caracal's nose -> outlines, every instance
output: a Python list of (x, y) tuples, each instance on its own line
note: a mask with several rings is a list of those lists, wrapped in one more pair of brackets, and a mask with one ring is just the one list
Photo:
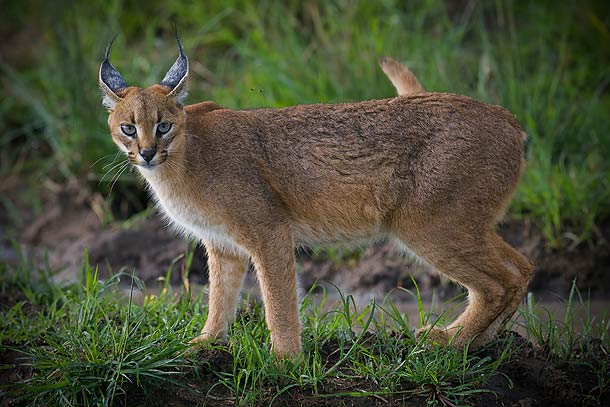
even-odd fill
[(147, 162), (149, 162), (152, 160), (156, 153), (156, 149), (141, 149), (139, 153), (143, 159)]

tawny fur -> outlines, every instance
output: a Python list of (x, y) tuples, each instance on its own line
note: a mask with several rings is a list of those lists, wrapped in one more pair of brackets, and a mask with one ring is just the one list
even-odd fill
[[(234, 315), (237, 298), (248, 263), (251, 259), (259, 278), (273, 350), (282, 356), (299, 354), (302, 341), (297, 299), (294, 251), (295, 244), (377, 238), (397, 238), (420, 257), (469, 290), (469, 304), (465, 312), (445, 330), (436, 329), (430, 334), (435, 340), (447, 342), (454, 333), (453, 345), (461, 346), (474, 338), (474, 346), (488, 342), (514, 313), (525, 291), (534, 266), (496, 235), (495, 224), (514, 191), (524, 166), (524, 132), (512, 114), (499, 106), (491, 106), (461, 95), (425, 93), (415, 78), (419, 88), (410, 80), (409, 96), (355, 103), (304, 105), (277, 109), (229, 110), (209, 102), (182, 107), (164, 86), (122, 88), (108, 120), (114, 141), (124, 150), (146, 181), (160, 209), (179, 230), (204, 242), (209, 255), (210, 281), (210, 314), (198, 341), (224, 336)], [(154, 137), (154, 126), (160, 122), (174, 123), (171, 131), (162, 138)], [(155, 147), (157, 151), (150, 168), (144, 167), (140, 150)], [(134, 139), (122, 135), (120, 124), (129, 123), (138, 126), (138, 137)]]

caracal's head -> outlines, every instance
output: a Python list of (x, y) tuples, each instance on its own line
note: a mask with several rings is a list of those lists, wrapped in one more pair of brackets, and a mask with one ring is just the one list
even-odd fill
[(146, 170), (154, 170), (167, 161), (183, 142), (186, 118), (182, 102), (186, 96), (186, 82), (188, 75), (188, 60), (178, 37), (179, 57), (160, 83), (146, 88), (132, 87), (128, 85), (121, 75), (110, 63), (108, 58), (112, 41), (107, 48), (104, 61), (102, 62), (99, 73), (99, 85), (103, 92), (103, 105), (108, 108), (109, 113), (108, 122), (113, 140), (127, 155), (132, 164)]

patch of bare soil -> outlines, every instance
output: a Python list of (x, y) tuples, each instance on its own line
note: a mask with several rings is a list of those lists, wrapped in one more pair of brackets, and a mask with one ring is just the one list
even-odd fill
[[(478, 406), (539, 406), (570, 407), (602, 405), (610, 405), (610, 389), (608, 383), (610, 372), (600, 377), (594, 370), (610, 362), (609, 350), (604, 348), (599, 340), (593, 340), (586, 344), (583, 351), (575, 348), (575, 358), (577, 362), (554, 361), (553, 355), (534, 346), (516, 333), (509, 333), (504, 337), (513, 336), (513, 345), (519, 349), (513, 354), (509, 362), (501, 366), (497, 374), (484, 387), (493, 392), (480, 395), (477, 399)], [(502, 350), (500, 345), (487, 350), (486, 355), (497, 358)]]

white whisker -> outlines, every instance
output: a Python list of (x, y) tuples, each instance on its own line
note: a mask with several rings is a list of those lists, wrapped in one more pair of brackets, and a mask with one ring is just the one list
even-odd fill
[[(109, 154), (101, 157), (92, 164), (91, 164), (90, 168), (92, 168), (96, 165), (101, 161), (107, 158), (112, 156), (113, 154)], [(111, 165), (116, 159), (117, 154), (114, 154), (114, 156), (115, 156), (111, 161), (110, 163)], [(102, 168), (105, 168), (108, 164), (107, 164)]]
[(111, 185), (108, 196), (111, 196), (113, 189), (113, 188), (115, 184), (123, 173), (130, 167), (129, 163), (125, 163), (125, 166), (121, 167), (121, 168), (117, 173), (115, 177), (113, 178), (114, 180)]
[(110, 166), (114, 163), (116, 162), (116, 161), (119, 157), (121, 152), (119, 151), (118, 150), (114, 157), (112, 161), (104, 166), (103, 168), (105, 169)]
[(118, 168), (119, 168), (120, 171), (121, 166), (125, 164), (129, 164), (129, 161), (122, 161), (118, 163), (117, 163), (114, 165), (108, 170), (106, 172), (102, 177), (99, 182), (98, 184), (101, 184), (108, 175)]

